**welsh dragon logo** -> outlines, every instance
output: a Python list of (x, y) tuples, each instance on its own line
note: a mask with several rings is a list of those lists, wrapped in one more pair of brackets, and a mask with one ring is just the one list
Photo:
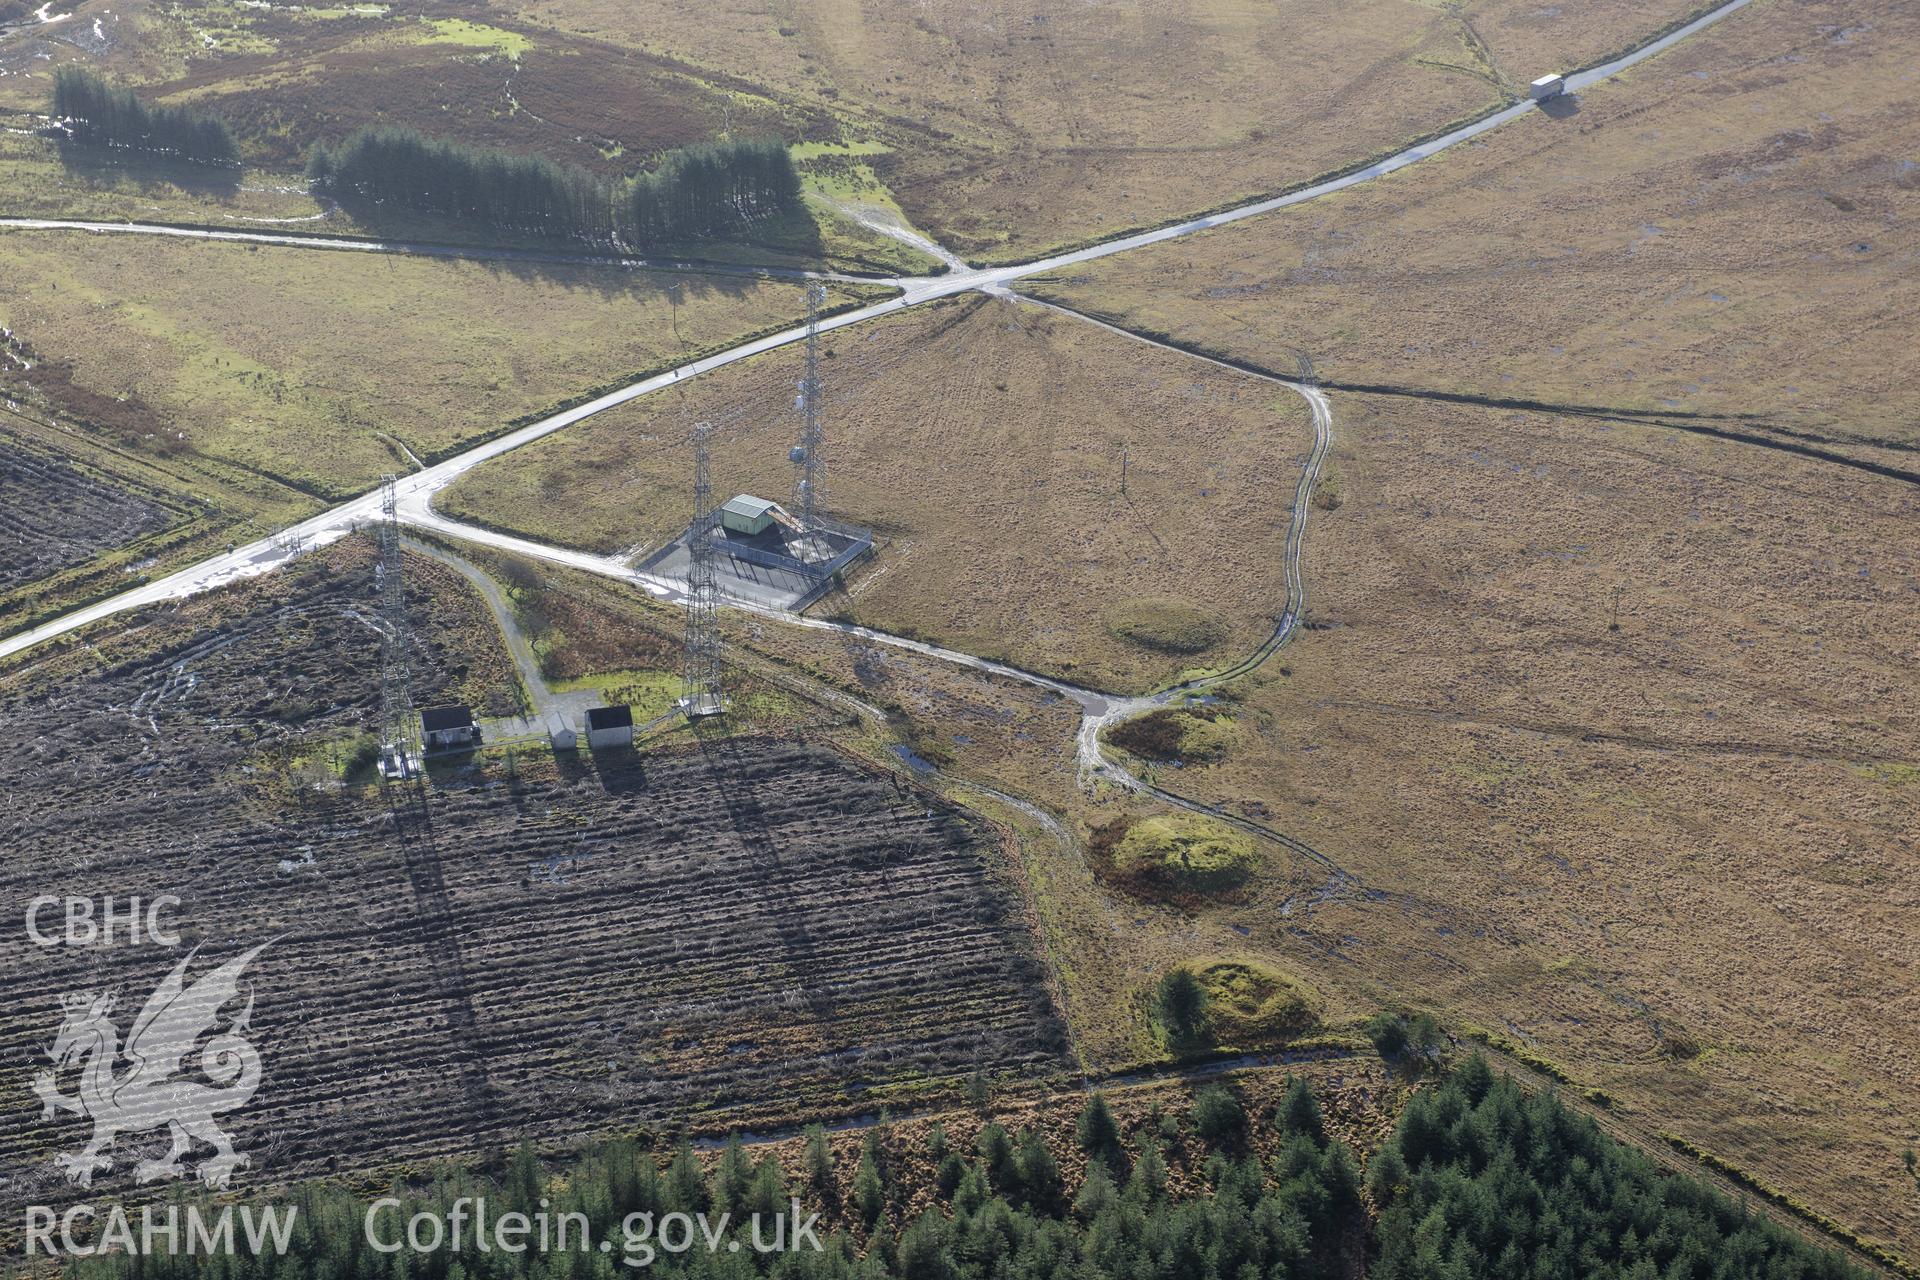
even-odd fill
[[(247, 1104), (262, 1080), (259, 1054), (245, 1036), (254, 1004), (250, 989), (244, 1009), (202, 1047), (194, 1060), (209, 1084), (181, 1075), (188, 1056), (206, 1033), (214, 1030), (222, 1007), (238, 997), (241, 975), (267, 943), (261, 943), (188, 986), (185, 974), (198, 948), (183, 958), (144, 1004), (122, 1049), (111, 1015), (117, 1003), (115, 993), (77, 993), (62, 997), (65, 1020), (49, 1052), (55, 1070), (39, 1072), (32, 1083), (43, 1104), (43, 1120), (60, 1109), (93, 1119), (94, 1133), (84, 1151), (56, 1156), (55, 1163), (75, 1186), (91, 1187), (94, 1173), (111, 1170), (112, 1160), (105, 1152), (120, 1133), (137, 1134), (166, 1127), (173, 1145), (165, 1157), (140, 1161), (133, 1172), (140, 1183), (186, 1176), (180, 1162), (198, 1140), (215, 1150), (196, 1167), (200, 1180), (210, 1188), (226, 1189), (235, 1170), (251, 1162), (234, 1151), (231, 1138), (214, 1119)], [(59, 1093), (55, 1072), (81, 1062), (78, 1094)], [(122, 1057), (127, 1069), (115, 1072)]]

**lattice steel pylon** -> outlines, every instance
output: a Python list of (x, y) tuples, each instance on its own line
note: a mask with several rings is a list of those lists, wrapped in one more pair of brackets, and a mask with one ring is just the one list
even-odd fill
[(680, 708), (690, 720), (724, 712), (720, 643), (717, 621), (718, 589), (712, 537), (715, 520), (710, 477), (709, 442), (712, 424), (701, 422), (693, 428), (694, 471), (694, 514), (687, 536), (688, 554), (684, 689)]
[(804, 371), (797, 388), (796, 407), (802, 418), (802, 439), (790, 454), (795, 466), (795, 505), (802, 528), (809, 533), (814, 529), (817, 514), (825, 509), (827, 473), (824, 445), (823, 411), (819, 348), (819, 319), (826, 295), (824, 285), (813, 283), (807, 289), (808, 308)]
[(410, 779), (420, 767), (421, 751), (411, 695), (408, 640), (397, 507), (396, 476), (384, 475), (381, 490), (380, 558), (375, 571), (380, 598), (381, 628), (381, 694), (382, 726), (379, 771), (383, 779)]

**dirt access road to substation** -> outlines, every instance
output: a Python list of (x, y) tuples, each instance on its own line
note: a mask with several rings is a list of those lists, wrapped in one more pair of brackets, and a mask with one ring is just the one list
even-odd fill
[[(1502, 108), (1442, 136), (1416, 144), (1392, 156), (1312, 186), (1224, 211), (1024, 264), (959, 271), (936, 277), (902, 277), (880, 281), (901, 289), (900, 296), (822, 321), (823, 331), (841, 328), (940, 298), (976, 290), (1002, 294), (1019, 280), (1195, 233), (1312, 200), (1406, 168), (1540, 108), (1528, 100)], [(131, 608), (176, 599), (276, 568), (304, 550), (330, 542), (378, 516), (378, 493), (373, 491), (265, 538), (118, 596), (94, 604), (0, 642), (0, 659)], [(400, 480), (400, 499), (415, 511), (459, 475), (488, 460), (616, 406), (734, 362), (802, 340), (807, 330), (796, 326), (644, 380), (502, 436)], [(1653, 56), (1745, 7), (1752, 0), (1732, 0), (1709, 13), (1610, 62), (1567, 76), (1567, 92), (1576, 94)], [(136, 224), (86, 224), (88, 233), (164, 234), (305, 247), (344, 247), (350, 243), (323, 238)], [(401, 242), (357, 242), (388, 252), (409, 252)]]
[[(1324, 394), (1299, 382), (1269, 378), (1302, 394), (1313, 408), (1316, 440), (1298, 485), (1287, 541), (1288, 600), (1273, 635), (1247, 660), (1204, 681), (1184, 683), (1143, 698), (1118, 698), (954, 651), (876, 631), (765, 610), (771, 616), (803, 625), (841, 629), (856, 636), (1018, 679), (1066, 695), (1082, 707), (1083, 719), (1076, 746), (1083, 771), (1191, 810), (1212, 814), (1273, 840), (1338, 872), (1324, 856), (1288, 836), (1149, 785), (1104, 759), (1098, 742), (1102, 728), (1253, 668), (1289, 639), (1304, 606), (1305, 587), (1300, 570), (1307, 502), (1331, 441), (1331, 408)], [(1540, 108), (1526, 100), (1344, 175), (1273, 198), (1029, 263), (1005, 267), (956, 269), (943, 276), (893, 278), (901, 296), (821, 321), (822, 332), (838, 329), (937, 299), (975, 290), (1004, 297), (1022, 279), (1188, 235), (1316, 199), (1405, 168)], [(506, 550), (640, 583), (656, 595), (673, 598), (678, 584), (643, 577), (616, 560), (552, 547), (447, 520), (431, 510), (432, 496), (475, 466), (608, 409), (732, 363), (806, 338), (800, 326), (747, 343), (644, 380), (520, 429), (399, 480), (396, 487), (402, 521)], [(378, 493), (368, 493), (272, 536), (1, 641), (0, 659), (127, 609), (178, 598), (272, 570), (312, 547), (325, 545), (378, 517)], [(1568, 93), (1576, 93), (1655, 55), (1746, 6), (1751, 0), (1734, 0), (1608, 63), (1566, 77)], [(117, 230), (314, 247), (315, 237), (102, 223), (67, 225), (99, 233)], [(361, 247), (383, 252), (409, 252), (402, 242), (362, 242)], [(882, 227), (883, 231), (921, 244), (909, 231)], [(940, 250), (936, 256), (957, 264), (957, 257)]]
[[(1287, 837), (1142, 782), (1103, 758), (1098, 741), (1101, 728), (1251, 669), (1287, 641), (1304, 610), (1305, 584), (1299, 568), (1308, 500), (1331, 440), (1331, 409), (1325, 395), (1308, 383), (1271, 378), (1305, 396), (1313, 410), (1316, 443), (1299, 479), (1287, 543), (1287, 602), (1272, 636), (1234, 669), (1140, 698), (1117, 698), (951, 651), (864, 629), (774, 614), (787, 623), (833, 629), (1050, 688), (1073, 699), (1084, 713), (1077, 749), (1083, 768), (1122, 786), (1244, 825), (1311, 858), (1320, 856)], [(989, 269), (958, 268), (940, 277), (900, 277), (881, 281), (902, 290), (898, 297), (830, 319), (821, 327), (833, 330), (951, 295), (977, 290), (1005, 297), (1019, 280), (1268, 213), (1389, 174), (1486, 132), (1537, 108), (1529, 101), (1501, 109), (1467, 126), (1331, 181), (1220, 213), (1027, 264)], [(618, 561), (553, 548), (448, 521), (431, 510), (432, 494), (479, 464), (595, 414), (739, 360), (799, 341), (806, 331), (795, 327), (640, 382), (507, 435), (401, 480), (402, 520), (458, 537), (632, 581), (638, 576)], [(377, 497), (367, 494), (266, 539), (1, 642), (0, 658), (128, 609), (187, 596), (227, 582), (268, 572), (377, 518)], [(1745, 7), (1749, 0), (1736, 0), (1612, 63), (1569, 77), (1569, 91), (1585, 89)], [(310, 238), (261, 233), (225, 233), (129, 224), (60, 224), (71, 229), (105, 233), (172, 234), (308, 247)], [(407, 245), (326, 241), (320, 247), (403, 253), (416, 251)], [(677, 584), (642, 581), (653, 594), (672, 598)], [(623, 259), (619, 265), (641, 269), (690, 266)], [(424, 245), (420, 252), (446, 252)]]

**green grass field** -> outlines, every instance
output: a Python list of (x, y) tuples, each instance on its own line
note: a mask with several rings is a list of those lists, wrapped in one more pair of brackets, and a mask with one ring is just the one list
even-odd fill
[(189, 450), (244, 466), (316, 497), (338, 498), (367, 490), (382, 473), (443, 457), (565, 400), (666, 367), (803, 315), (803, 290), (796, 285), (713, 275), (678, 275), (566, 266), (508, 265), (138, 238), (0, 231), (0, 265), (10, 284), (0, 303), (0, 321), (87, 391), (149, 409), (155, 440), (128, 443)]

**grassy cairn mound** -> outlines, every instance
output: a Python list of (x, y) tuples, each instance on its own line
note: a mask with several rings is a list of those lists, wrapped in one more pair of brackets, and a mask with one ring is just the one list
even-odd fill
[(1222, 959), (1197, 964), (1195, 973), (1207, 994), (1208, 1027), (1213, 1044), (1218, 1048), (1255, 1049), (1292, 1039), (1312, 1029), (1318, 1022), (1311, 991), (1293, 977), (1251, 959)]
[(1216, 1050), (1239, 1051), (1269, 1048), (1290, 1041), (1314, 1029), (1319, 1022), (1312, 992), (1295, 978), (1249, 958), (1220, 958), (1179, 964), (1164, 973), (1148, 998), (1148, 1024), (1155, 1036), (1175, 1057)]
[(1170, 815), (1150, 818), (1133, 824), (1113, 850), (1114, 869), (1122, 876), (1184, 891), (1216, 892), (1233, 888), (1245, 881), (1259, 862), (1253, 839), (1209, 819), (1189, 815)]
[(1141, 760), (1155, 763), (1208, 764), (1224, 759), (1232, 747), (1232, 720), (1210, 708), (1186, 707), (1176, 709), (1164, 708), (1124, 722), (1107, 733), (1107, 741)]
[(1109, 632), (1118, 638), (1152, 650), (1180, 655), (1200, 654), (1214, 648), (1227, 637), (1224, 625), (1201, 609), (1179, 601), (1163, 598), (1138, 598), (1117, 603), (1106, 612), (1106, 624)]

